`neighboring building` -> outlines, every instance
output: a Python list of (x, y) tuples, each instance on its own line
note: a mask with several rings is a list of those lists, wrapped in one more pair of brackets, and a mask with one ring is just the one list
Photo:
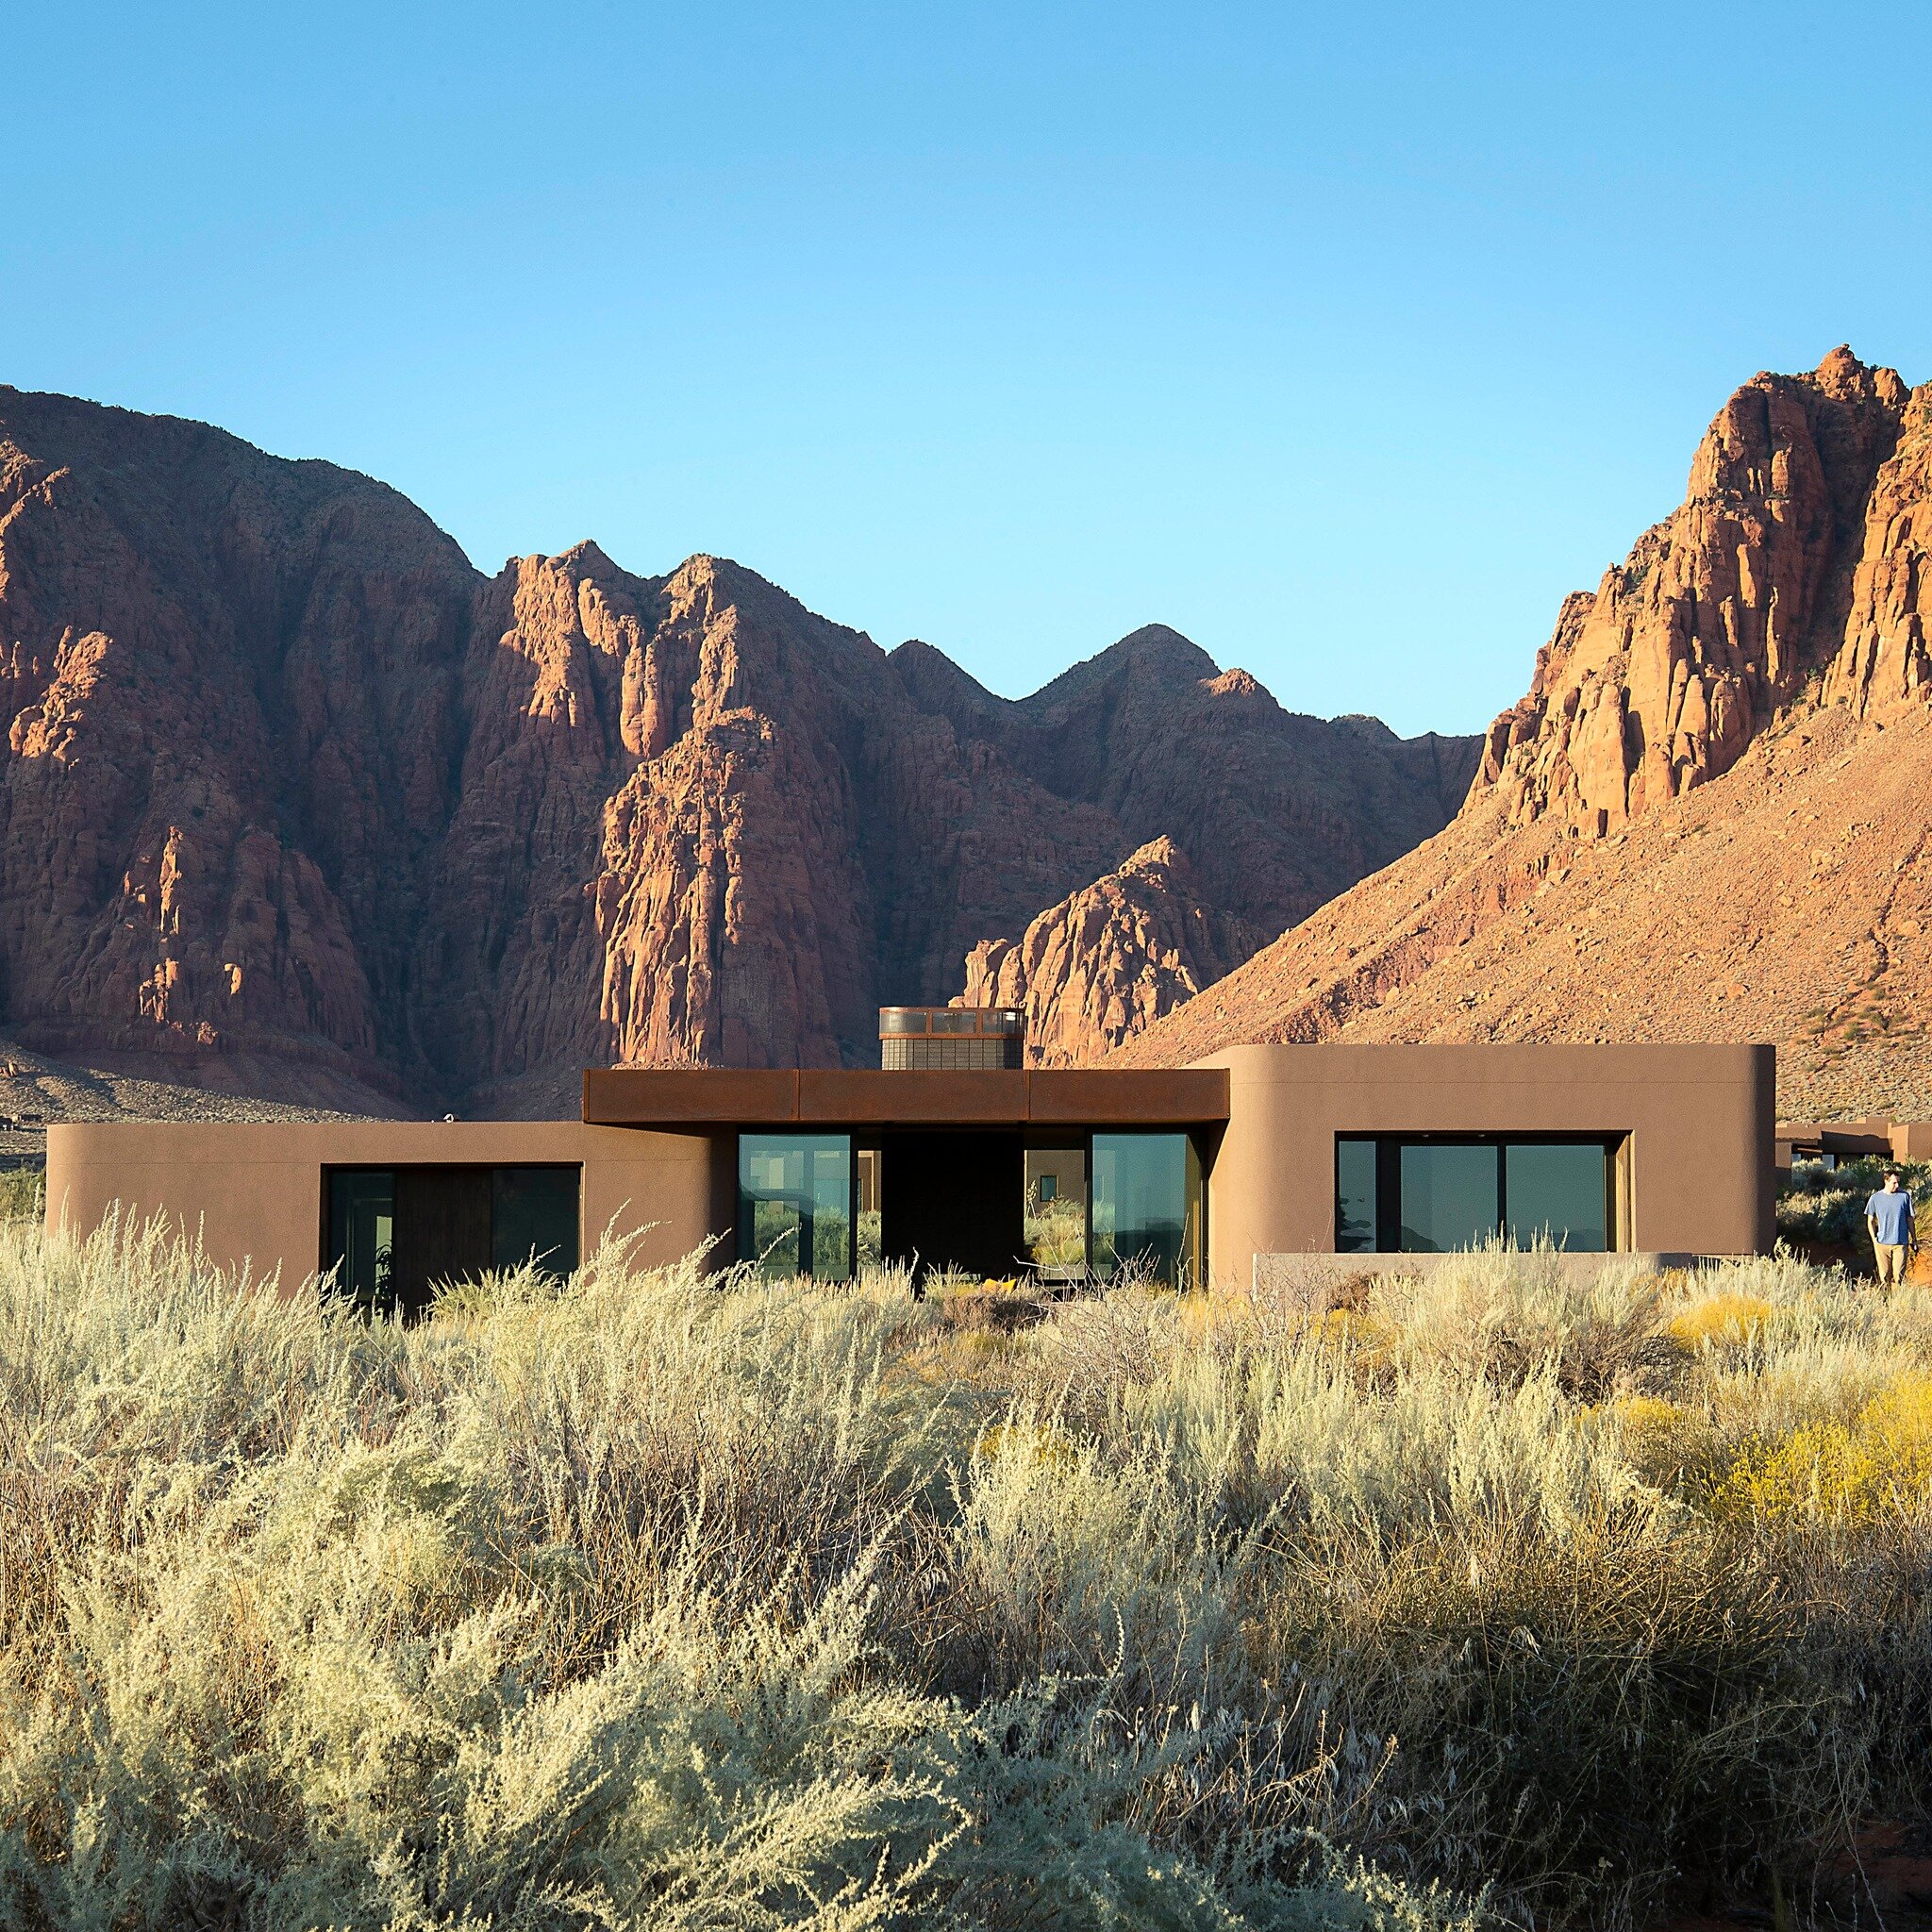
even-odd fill
[(1834, 1165), (1848, 1159), (1874, 1158), (1909, 1162), (1932, 1161), (1932, 1123), (1898, 1122), (1879, 1118), (1824, 1123), (1779, 1123), (1775, 1129), (1775, 1159), (1778, 1169), (1789, 1169), (1796, 1159), (1824, 1160)]
[[(1724, 1255), (1767, 1251), (1774, 1236), (1774, 1052), (1767, 1046), (1253, 1046), (1178, 1070), (589, 1070), (579, 1123), (60, 1124), (49, 1132), (48, 1225), (89, 1231), (117, 1204), (198, 1233), (211, 1257), (293, 1284), (327, 1269), (362, 1298), (419, 1305), (435, 1282), (536, 1257), (563, 1271), (608, 1231), (633, 1235), (641, 1261), (670, 1261), (708, 1243), (711, 1261), (842, 1279), (872, 1259), (1006, 1276), (1037, 1268), (1064, 1279), (1067, 1208), (1076, 1192), (1090, 1278), (1133, 1268), (1172, 1283), (1249, 1283), (1269, 1257), (1443, 1252), (1492, 1238), (1549, 1239), (1573, 1251)], [(1044, 1225), (1062, 1251), (1039, 1253)]]

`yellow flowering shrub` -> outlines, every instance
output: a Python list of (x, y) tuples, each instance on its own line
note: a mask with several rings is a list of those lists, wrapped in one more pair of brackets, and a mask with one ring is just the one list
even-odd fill
[(1022, 1457), (1058, 1471), (1070, 1469), (1077, 1463), (1079, 1451), (1072, 1439), (1063, 1431), (1049, 1424), (1024, 1422), (1009, 1422), (990, 1426), (979, 1435), (973, 1451), (975, 1459), (991, 1462), (1007, 1457)]
[(1396, 1338), (1394, 1326), (1385, 1319), (1370, 1311), (1348, 1307), (1335, 1307), (1326, 1311), (1315, 1325), (1314, 1332), (1324, 1343), (1355, 1355), (1374, 1359), (1383, 1356)]
[(1609, 1412), (1627, 1434), (1641, 1435), (1667, 1432), (1686, 1420), (1686, 1413), (1678, 1405), (1661, 1397), (1637, 1394), (1619, 1398), (1609, 1406)]
[(1728, 1292), (1710, 1296), (1679, 1311), (1667, 1324), (1667, 1334), (1684, 1351), (1694, 1354), (1704, 1344), (1740, 1344), (1755, 1341), (1774, 1316), (1773, 1305), (1755, 1295)]
[(1887, 1479), (1902, 1502), (1918, 1499), (1932, 1483), (1932, 1376), (1905, 1376), (1866, 1405), (1859, 1417), (1861, 1430), (1885, 1472)]
[(1832, 1420), (1803, 1425), (1779, 1441), (1747, 1445), (1714, 1487), (1710, 1504), (1719, 1516), (1778, 1523), (1822, 1521), (1843, 1524), (1870, 1524), (1922, 1503), (1932, 1481), (1932, 1376), (1906, 1376), (1865, 1405), (1851, 1423)]

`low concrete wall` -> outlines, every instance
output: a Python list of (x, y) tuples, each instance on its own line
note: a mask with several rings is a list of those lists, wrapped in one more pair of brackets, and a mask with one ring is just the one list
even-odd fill
[[(1424, 1278), (1465, 1257), (1450, 1253), (1383, 1254), (1358, 1253), (1257, 1254), (1254, 1257), (1251, 1284), (1255, 1293), (1316, 1308), (1330, 1307), (1344, 1285), (1363, 1279), (1405, 1276)], [(1544, 1254), (1537, 1259), (1554, 1266), (1560, 1275), (1581, 1286), (1593, 1280), (1607, 1266), (1642, 1270), (1694, 1267), (1732, 1257), (1660, 1252), (1618, 1251), (1610, 1252)]]
[(592, 1126), (574, 1122), (330, 1122), (252, 1124), (57, 1124), (48, 1129), (47, 1230), (90, 1234), (115, 1207), (140, 1221), (159, 1216), (188, 1237), (199, 1236), (211, 1259), (260, 1278), (278, 1272), (282, 1292), (294, 1293), (320, 1267), (325, 1233), (324, 1171), (345, 1166), (573, 1164), (582, 1167), (580, 1236), (586, 1255), (606, 1232), (642, 1233), (635, 1254), (645, 1266), (677, 1260), (713, 1235), (730, 1233), (733, 1198), (729, 1137)]

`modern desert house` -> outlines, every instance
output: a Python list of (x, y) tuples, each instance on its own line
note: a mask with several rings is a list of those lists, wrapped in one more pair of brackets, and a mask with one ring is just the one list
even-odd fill
[(1281, 1257), (1441, 1253), (1494, 1239), (1546, 1240), (1571, 1251), (1718, 1256), (1767, 1251), (1774, 1227), (1774, 1054), (1768, 1045), (1248, 1045), (1177, 1070), (1025, 1069), (1015, 1012), (883, 1008), (878, 1070), (587, 1070), (579, 1121), (58, 1124), (49, 1130), (47, 1222), (84, 1234), (111, 1213), (165, 1219), (201, 1240), (211, 1259), (278, 1276), (285, 1291), (322, 1274), (367, 1302), (420, 1307), (437, 1283), (530, 1259), (565, 1272), (607, 1231), (635, 1235), (641, 1262), (672, 1260), (708, 1243), (712, 1263), (841, 1280), (871, 1259), (1000, 1277), (1036, 1273), (1103, 1280), (1127, 1268), (1173, 1284), (1249, 1283)]

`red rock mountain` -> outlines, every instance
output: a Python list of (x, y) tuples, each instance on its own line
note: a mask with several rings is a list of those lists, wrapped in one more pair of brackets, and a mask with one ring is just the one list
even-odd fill
[(964, 1004), (1028, 1007), (1028, 1049), (1037, 1064), (1074, 1063), (1127, 1040), (1231, 971), (1262, 944), (1263, 935), (1235, 915), (1219, 912), (1200, 900), (1192, 867), (1164, 836), (1137, 850), (1115, 871), (1037, 915), (1019, 941), (984, 941), (968, 956)]
[(1797, 1118), (1932, 1108), (1932, 384), (1917, 390), (1838, 349), (1809, 376), (1757, 375), (1731, 397), (1698, 447), (1685, 504), (1644, 536), (1595, 591), (1568, 598), (1524, 699), (1491, 726), (1478, 777), (1454, 824), (1306, 920), (1239, 970), (1125, 1044), (1121, 1058), (1150, 1064), (1190, 1058), (1237, 1040), (1770, 1039), (1780, 1046), (1780, 1109)]
[(208, 426), (0, 388), (0, 664), (11, 724), (0, 795), (0, 1026), (25, 1047), (90, 1064), (306, 1102), (515, 1112), (568, 1108), (578, 1067), (616, 1059), (784, 1065), (872, 1061), (879, 1002), (944, 998), (980, 941), (1014, 938), (1083, 890), (1107, 902), (1058, 1039), (1085, 1051), (1161, 1007), (1168, 931), (1154, 914), (1148, 841), (1168, 839), (1159, 891), (1185, 893), (1191, 988), (1445, 823), (1475, 767), (1476, 740), (1398, 740), (1371, 720), (1299, 718), (1167, 629), (1140, 631), (1023, 701), (1000, 700), (923, 643), (887, 653), (729, 561), (696, 557), (667, 577), (635, 577), (590, 544), (480, 576), (452, 541), (395, 491), (326, 463), (281, 461)]

